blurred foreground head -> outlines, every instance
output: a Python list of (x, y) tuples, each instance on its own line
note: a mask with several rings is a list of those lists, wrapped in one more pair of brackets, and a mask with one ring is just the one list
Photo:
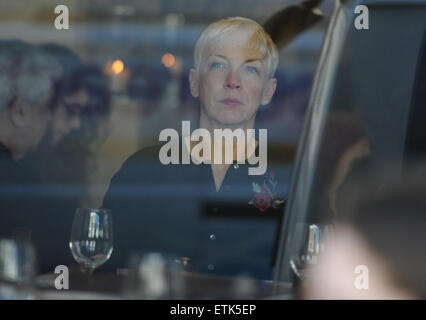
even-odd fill
[(424, 248), (426, 241), (426, 166), (417, 164), (403, 170), (393, 167), (377, 170), (373, 173), (364, 175), (351, 183), (351, 187), (347, 188), (344, 195), (346, 206), (337, 217), (335, 233), (328, 241), (326, 251), (303, 289), (303, 298), (316, 299), (426, 299), (426, 252)]
[(50, 118), (49, 106), (53, 95), (54, 84), (61, 75), (61, 68), (58, 63), (42, 50), (24, 42), (16, 40), (0, 40), (0, 140), (9, 150), (14, 159), (22, 158), (30, 151), (36, 149), (47, 128)]

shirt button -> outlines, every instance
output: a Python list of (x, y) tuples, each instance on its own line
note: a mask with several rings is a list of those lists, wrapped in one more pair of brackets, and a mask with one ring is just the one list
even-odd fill
[(216, 238), (215, 234), (212, 234), (209, 236), (210, 240), (215, 240)]
[(214, 270), (215, 266), (213, 264), (209, 264), (207, 267), (209, 271), (210, 271)]
[(233, 165), (234, 169), (238, 169), (239, 167), (238, 163), (236, 163)]

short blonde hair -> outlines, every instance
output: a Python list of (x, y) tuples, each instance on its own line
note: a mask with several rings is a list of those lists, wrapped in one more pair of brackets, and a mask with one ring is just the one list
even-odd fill
[(267, 32), (265, 31), (263, 27), (253, 20), (242, 17), (230, 17), (218, 21), (211, 24), (205, 29), (196, 43), (194, 51), (194, 65), (196, 70), (199, 71), (200, 66), (203, 56), (205, 50), (210, 44), (228, 34), (234, 31), (244, 29), (252, 31), (252, 35), (248, 42), (248, 46), (251, 48), (257, 49), (263, 54), (263, 58), (266, 63), (268, 75), (272, 78), (278, 65), (278, 49)]

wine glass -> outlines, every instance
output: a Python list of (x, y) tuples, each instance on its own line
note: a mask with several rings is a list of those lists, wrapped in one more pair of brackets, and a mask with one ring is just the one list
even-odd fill
[(110, 210), (103, 209), (77, 208), (72, 227), (70, 243), (69, 243), (72, 254), (77, 263), (81, 264), (86, 274), (92, 274), (94, 269), (105, 263), (111, 256), (113, 249), (112, 219)]
[(129, 276), (125, 284), (125, 291), (128, 298), (133, 299), (185, 299), (186, 287), (184, 272), (188, 265), (189, 257), (180, 257), (172, 253), (148, 252), (133, 252), (131, 256), (128, 264), (131, 271)]
[(33, 282), (36, 272), (36, 255), (35, 250), (29, 242), (22, 242), (9, 239), (0, 239), (0, 299), (30, 299), (34, 298), (33, 293)]

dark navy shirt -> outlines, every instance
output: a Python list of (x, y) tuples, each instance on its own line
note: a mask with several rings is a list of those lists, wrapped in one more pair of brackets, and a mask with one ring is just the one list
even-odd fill
[(235, 164), (230, 165), (219, 191), (216, 191), (211, 164), (175, 164), (163, 165), (158, 158), (161, 145), (141, 150), (130, 157), (112, 179), (107, 193), (104, 199), (103, 207), (112, 210), (114, 237), (114, 250), (110, 260), (99, 270), (107, 270), (128, 266), (128, 260), (132, 253), (158, 252), (170, 255), (189, 258), (189, 263), (196, 272), (209, 273), (233, 276), (243, 274), (260, 279), (271, 279), (280, 223), (282, 216), (290, 173), (288, 167), (269, 167), (265, 175), (248, 175), (249, 164)]

